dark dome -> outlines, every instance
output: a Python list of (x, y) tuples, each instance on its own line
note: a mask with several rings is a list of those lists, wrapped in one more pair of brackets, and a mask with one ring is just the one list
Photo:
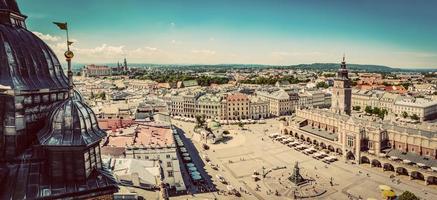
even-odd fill
[(50, 146), (88, 146), (96, 143), (106, 136), (106, 133), (98, 127), (97, 121), (93, 111), (84, 103), (73, 98), (70, 98), (57, 105), (51, 113), (47, 126), (38, 133), (38, 138), (41, 145)]
[[(0, 0), (0, 87), (18, 90), (31, 90), (49, 89), (53, 90), (68, 89), (68, 83), (67, 78), (63, 72), (59, 61), (53, 51), (39, 38), (31, 32), (26, 29), (24, 22), (25, 18), (20, 14), (15, 0)], [(9, 13), (19, 13), (15, 15)]]
[(5, 10), (17, 13), (21, 13), (17, 4), (15, 0), (0, 0), (0, 10)]
[(80, 101), (84, 103), (85, 103), (85, 102), (82, 95), (81, 94), (78, 90), (74, 89), (73, 90), (73, 97), (71, 97), (75, 100)]

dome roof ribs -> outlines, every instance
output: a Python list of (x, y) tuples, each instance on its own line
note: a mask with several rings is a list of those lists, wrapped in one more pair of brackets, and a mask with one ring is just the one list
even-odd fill
[(74, 99), (75, 98), (69, 98), (57, 106), (52, 112), (46, 127), (39, 132), (38, 137), (40, 144), (44, 146), (89, 146), (99, 142), (106, 136), (106, 133), (98, 127), (96, 118), (92, 110), (82, 102)]

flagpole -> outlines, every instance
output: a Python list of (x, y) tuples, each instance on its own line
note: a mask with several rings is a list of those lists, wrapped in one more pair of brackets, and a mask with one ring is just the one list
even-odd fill
[(69, 45), (70, 46), (69, 42), (69, 38), (68, 27), (66, 30), (67, 44), (67, 50), (70, 51)]
[(71, 42), (69, 40), (68, 26), (67, 22), (64, 23), (54, 22), (61, 30), (65, 30), (66, 32), (67, 40), (66, 42), (67, 46), (67, 50), (64, 54), (64, 55), (66, 59), (68, 68), (67, 72), (68, 80), (68, 85), (69, 89), (68, 96), (69, 98), (73, 96), (73, 73), (71, 67), (71, 61), (74, 56), (74, 54), (70, 49)]

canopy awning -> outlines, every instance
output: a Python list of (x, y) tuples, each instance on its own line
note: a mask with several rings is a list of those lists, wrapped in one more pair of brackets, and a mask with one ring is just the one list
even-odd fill
[(191, 161), (191, 158), (189, 157), (184, 157), (183, 159), (187, 161)]
[(422, 163), (418, 163), (416, 164), (421, 167), (425, 167), (428, 166)]
[(190, 174), (192, 175), (194, 175), (197, 176), (195, 175), (200, 176), (200, 172), (196, 171), (191, 171)]
[(391, 156), (389, 157), (393, 160), (395, 160), (399, 159), (399, 158), (395, 156)]
[(409, 164), (410, 162), (411, 164), (411, 161), (406, 159), (402, 161), (404, 162), (403, 163)]

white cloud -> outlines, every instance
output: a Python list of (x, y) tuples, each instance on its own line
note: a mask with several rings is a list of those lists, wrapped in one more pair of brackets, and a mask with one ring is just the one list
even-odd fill
[(170, 25), (173, 29), (176, 25), (174, 22), (171, 22)]
[(287, 52), (281, 51), (279, 52), (272, 52), (271, 55), (274, 56), (290, 57), (297, 56), (319, 56), (324, 54), (320, 52)]
[(408, 56), (420, 58), (430, 58), (437, 57), (437, 53), (429, 52), (411, 52), (406, 51), (402, 52), (395, 52), (393, 53), (397, 55)]
[(47, 42), (56, 42), (60, 40), (61, 38), (57, 36), (53, 36), (49, 34), (45, 34), (38, 32), (37, 33), (36, 31), (32, 33), (34, 34), (44, 41)]
[(157, 51), (158, 49), (154, 47), (145, 47), (145, 49), (152, 51)]
[(195, 54), (198, 54), (207, 56), (211, 56), (216, 54), (216, 52), (211, 50), (192, 50), (191, 52)]

